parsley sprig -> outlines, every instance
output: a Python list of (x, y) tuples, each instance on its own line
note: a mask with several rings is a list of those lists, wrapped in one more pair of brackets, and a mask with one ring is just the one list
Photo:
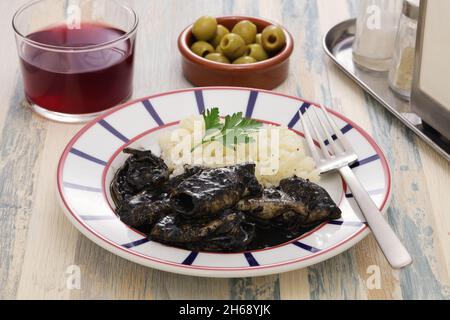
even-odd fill
[(205, 144), (220, 141), (226, 147), (235, 149), (237, 145), (244, 143), (247, 144), (255, 141), (254, 139), (249, 135), (257, 131), (262, 127), (262, 123), (251, 119), (244, 118), (242, 112), (235, 113), (231, 115), (226, 116), (224, 122), (221, 123), (219, 109), (214, 107), (213, 109), (209, 109), (203, 114), (203, 118), (205, 126), (205, 133), (200, 144), (193, 148), (192, 151), (193, 151), (200, 146)]

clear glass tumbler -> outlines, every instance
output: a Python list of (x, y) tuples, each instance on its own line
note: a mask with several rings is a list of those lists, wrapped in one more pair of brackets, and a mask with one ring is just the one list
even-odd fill
[(353, 47), (353, 60), (359, 66), (365, 69), (383, 72), (389, 69), (394, 50), (397, 31), (402, 10), (403, 0), (361, 0), (359, 3), (359, 12), (357, 20), (356, 32), (356, 36)]
[(406, 100), (410, 100), (413, 78), (415, 59), (416, 37), (417, 33), (420, 1), (405, 0), (403, 8), (403, 13), (400, 22), (398, 33), (396, 40), (396, 46), (392, 63), (388, 78), (391, 89), (401, 97)]
[(138, 22), (138, 17), (131, 8), (117, 0), (37, 0), (25, 5), (14, 15), (13, 22), (26, 97), (29, 101), (33, 110), (42, 116), (56, 121), (67, 122), (84, 122), (92, 119), (106, 110), (126, 101), (132, 96), (135, 45)]

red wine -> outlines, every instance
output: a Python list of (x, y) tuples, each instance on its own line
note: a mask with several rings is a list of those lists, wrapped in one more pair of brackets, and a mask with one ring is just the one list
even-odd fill
[[(68, 114), (85, 114), (99, 112), (112, 107), (128, 99), (132, 93), (134, 54), (134, 39), (119, 41), (109, 48), (83, 52), (71, 51), (52, 51), (27, 45), (23, 51), (20, 59), (23, 73), (25, 92), (28, 99), (33, 103), (48, 110)], [(115, 40), (124, 35), (123, 31), (106, 25), (90, 23), (82, 23), (80, 29), (68, 29), (64, 24), (30, 34), (27, 38), (45, 45), (52, 46), (77, 48), (102, 44)]]

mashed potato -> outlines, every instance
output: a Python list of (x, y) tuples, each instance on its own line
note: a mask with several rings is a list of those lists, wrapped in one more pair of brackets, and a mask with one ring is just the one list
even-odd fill
[(181, 121), (179, 128), (163, 135), (159, 141), (162, 152), (161, 156), (175, 175), (182, 174), (186, 165), (190, 166), (221, 167), (250, 162), (256, 164), (256, 175), (260, 183), (267, 187), (278, 186), (281, 180), (289, 177), (296, 176), (315, 182), (319, 182), (319, 175), (312, 158), (306, 155), (302, 139), (292, 131), (285, 127), (267, 126), (262, 127), (259, 131), (251, 134), (252, 142), (239, 144), (234, 148), (225, 148), (222, 142), (215, 142), (200, 144), (205, 133), (203, 118), (194, 116)]

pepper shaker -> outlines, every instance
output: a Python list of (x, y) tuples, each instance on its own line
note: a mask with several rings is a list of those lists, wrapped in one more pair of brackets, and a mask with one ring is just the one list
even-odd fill
[(389, 70), (393, 56), (397, 31), (402, 10), (403, 0), (361, 0), (357, 22), (356, 31), (356, 35), (353, 47), (353, 60), (361, 68), (372, 71), (385, 72)]
[(400, 24), (396, 41), (396, 49), (395, 47), (393, 62), (389, 74), (389, 85), (393, 91), (406, 100), (410, 100), (413, 77), (415, 55), (416, 39), (419, 14), (420, 0), (406, 0), (404, 3)]

